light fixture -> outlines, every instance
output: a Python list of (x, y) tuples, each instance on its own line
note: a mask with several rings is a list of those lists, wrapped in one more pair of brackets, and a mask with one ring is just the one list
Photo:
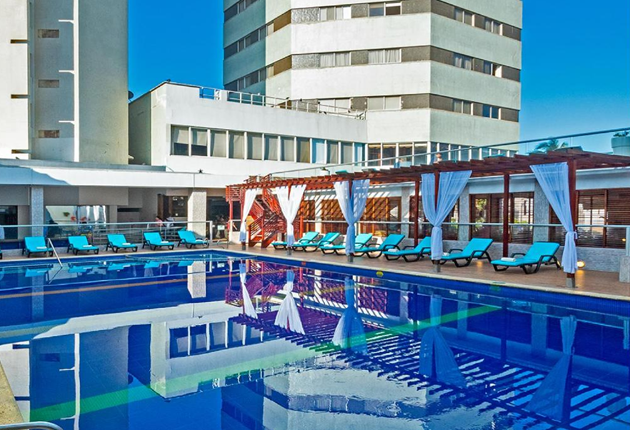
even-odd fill
[(585, 266), (585, 262), (581, 260), (577, 262), (577, 265), (578, 269), (583, 269)]

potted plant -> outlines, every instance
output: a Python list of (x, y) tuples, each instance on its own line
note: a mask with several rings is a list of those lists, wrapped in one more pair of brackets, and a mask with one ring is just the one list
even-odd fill
[(614, 134), (611, 140), (611, 144), (614, 155), (619, 155), (630, 156), (630, 131), (627, 130)]

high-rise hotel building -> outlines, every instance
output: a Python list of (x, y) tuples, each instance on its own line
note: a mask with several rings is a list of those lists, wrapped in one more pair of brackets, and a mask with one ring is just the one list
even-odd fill
[[(264, 94), (296, 101), (314, 101), (347, 109), (367, 110), (368, 138), (368, 157), (372, 159), (415, 154), (415, 162), (427, 162), (425, 153), (465, 148), (470, 150), (443, 154), (444, 159), (478, 157), (475, 146), (518, 141), (519, 131), (522, 8), (522, 0), (407, 0), (387, 2), (368, 2), (360, 0), (224, 0), (224, 7), (224, 81), (226, 89)], [(492, 155), (492, 150), (485, 149), (484, 155)]]
[(127, 0), (0, 0), (0, 158), (128, 164), (127, 10)]

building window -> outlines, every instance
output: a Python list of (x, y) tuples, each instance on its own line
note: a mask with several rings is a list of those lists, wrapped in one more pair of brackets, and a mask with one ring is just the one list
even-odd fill
[(59, 138), (60, 136), (60, 131), (58, 130), (39, 130), (38, 133), (38, 137), (41, 138)]
[(473, 14), (460, 8), (455, 8), (454, 15), (454, 19), (460, 22), (462, 22), (466, 24), (471, 25), (473, 24)]
[(397, 147), (397, 143), (384, 143), (382, 146), (382, 166), (390, 166), (395, 164), (396, 160), (395, 161)]
[(263, 150), (262, 146), (263, 142), (261, 134), (253, 133), (248, 133), (247, 136), (248, 147), (247, 150), (248, 159), (253, 160), (262, 160)]
[(494, 106), (484, 104), (482, 108), (482, 116), (488, 118), (499, 119), (499, 108)]
[(326, 163), (329, 164), (338, 164), (339, 162), (339, 142), (331, 141), (327, 141), (327, 158)]
[(365, 154), (366, 144), (360, 143), (355, 143), (354, 146), (354, 162), (363, 162), (365, 159)]
[(472, 104), (471, 102), (455, 99), (453, 99), (453, 111), (457, 113), (461, 113), (470, 115), (473, 113), (472, 110)]
[(369, 144), (368, 147), (368, 155), (369, 165), (372, 166), (378, 166), (380, 165), (381, 153), (381, 144)]
[(385, 15), (385, 10), (384, 3), (374, 3), (369, 5), (369, 15), (370, 17), (383, 16)]
[(228, 154), (229, 158), (238, 159), (244, 159), (245, 142), (244, 133), (242, 132), (229, 132), (229, 143)]
[(472, 70), (472, 59), (471, 57), (459, 54), (454, 54), (454, 65), (457, 67), (469, 70)]
[(353, 162), (353, 144), (348, 142), (341, 142), (341, 158), (340, 162), (343, 163), (349, 163)]
[(330, 7), (320, 8), (320, 18), (319, 16), (320, 21), (340, 20), (351, 19), (351, 6), (338, 6), (336, 7)]
[(338, 53), (328, 53), (320, 55), (320, 67), (324, 68), (325, 67), (329, 67), (350, 66), (350, 52), (340, 52)]
[(368, 52), (368, 64), (376, 64), (397, 63), (401, 62), (401, 49), (384, 49), (382, 50), (373, 50)]
[(399, 2), (395, 3), (385, 3), (385, 14), (386, 16), (395, 15), (400, 15), (401, 13), (401, 4), (402, 3)]
[(398, 162), (400, 165), (407, 166), (412, 164), (413, 147), (412, 143), (398, 143)]
[(501, 66), (498, 65), (488, 61), (483, 61), (483, 65), (482, 72), (486, 74), (492, 75), (497, 77), (501, 77)]
[(502, 33), (502, 25), (500, 22), (487, 18), (485, 20), (485, 30), (493, 33), (501, 35)]
[(281, 136), (281, 161), (288, 161), (295, 162), (295, 140), (293, 137)]
[(40, 79), (42, 80), (38, 80), (38, 87), (41, 88), (59, 88), (60, 82), (59, 80), (51, 79)]
[(190, 143), (189, 134), (189, 127), (173, 126), (171, 128), (171, 143), (172, 141), (171, 155), (189, 155), (189, 147)]
[(183, 217), (187, 217), (188, 213), (187, 196), (163, 196), (163, 211), (162, 215), (166, 218), (170, 216), (178, 218)]
[(310, 138), (303, 138), (297, 137), (297, 162), (304, 163), (311, 163)]
[(368, 98), (367, 109), (375, 111), (382, 110), (400, 110), (401, 106), (401, 96), (389, 96), (387, 97), (372, 97)]
[(278, 161), (278, 136), (265, 135), (265, 147), (264, 160)]
[(191, 155), (196, 156), (208, 156), (208, 129), (198, 129), (192, 128), (192, 136)]
[(38, 29), (38, 38), (59, 38), (59, 29)]
[(226, 131), (211, 130), (210, 135), (211, 140), (210, 143), (210, 156), (215, 157), (226, 158)]
[(427, 160), (428, 143), (414, 143), (414, 150), (413, 165), (420, 165), (427, 164)]

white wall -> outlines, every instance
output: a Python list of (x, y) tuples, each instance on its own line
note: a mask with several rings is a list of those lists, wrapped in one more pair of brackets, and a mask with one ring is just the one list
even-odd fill
[[(220, 100), (203, 99), (199, 97), (199, 88), (172, 84), (165, 84), (154, 90), (151, 95), (151, 115), (136, 115), (137, 110), (148, 109), (147, 101), (143, 98), (131, 104), (131, 134), (138, 138), (131, 143), (133, 154), (142, 154), (141, 144), (147, 141), (141, 131), (145, 129), (147, 121), (151, 120), (151, 164), (156, 165), (163, 165), (174, 171), (183, 172), (197, 172), (201, 169), (204, 173), (213, 175), (214, 184), (224, 185), (239, 182), (250, 175), (271, 173), (277, 171), (313, 167), (313, 164), (278, 161), (239, 160), (224, 158), (176, 156), (171, 156), (171, 125), (177, 125), (224, 130), (264, 133), (276, 136), (292, 136), (352, 142), (367, 142), (367, 121), (346, 117), (294, 111), (277, 108), (255, 106)], [(143, 108), (136, 108), (136, 103), (141, 103)]]
[(28, 155), (18, 155), (12, 154), (12, 149), (25, 150), (29, 149), (28, 134), (29, 129), (28, 112), (29, 99), (12, 99), (11, 95), (28, 95), (28, 45), (24, 43), (10, 43), (11, 39), (28, 40), (28, 3), (23, 0), (3, 0), (0, 4), (0, 78), (0, 149), (0, 158), (28, 158)]

